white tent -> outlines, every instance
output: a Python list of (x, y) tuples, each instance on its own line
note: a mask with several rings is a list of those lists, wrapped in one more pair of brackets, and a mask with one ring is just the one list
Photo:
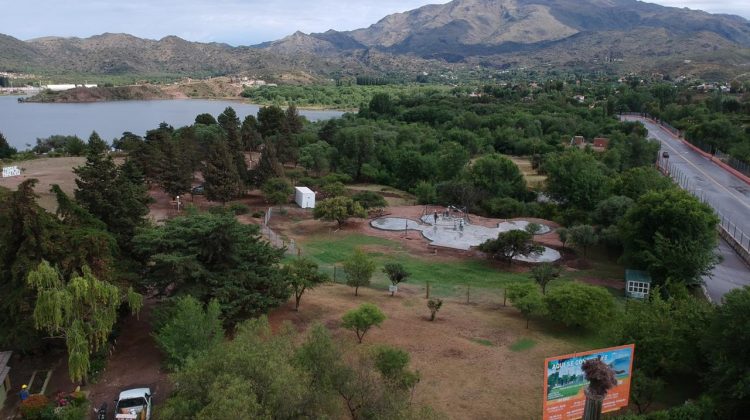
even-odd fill
[(315, 208), (315, 192), (306, 187), (295, 187), (295, 202), (302, 208)]

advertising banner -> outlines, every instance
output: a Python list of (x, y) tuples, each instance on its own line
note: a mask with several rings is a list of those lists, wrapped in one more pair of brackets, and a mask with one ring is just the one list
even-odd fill
[(614, 369), (617, 381), (617, 385), (609, 391), (603, 403), (603, 412), (615, 411), (628, 405), (629, 399), (634, 349), (634, 344), (560, 356), (545, 359), (545, 370), (543, 416), (543, 420), (567, 420), (582, 419), (585, 401), (584, 389), (588, 385), (581, 367), (586, 360), (598, 357)]

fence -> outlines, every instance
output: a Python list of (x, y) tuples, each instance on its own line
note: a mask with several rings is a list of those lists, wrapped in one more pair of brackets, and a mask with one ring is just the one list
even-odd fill
[(689, 143), (705, 152), (713, 155), (722, 162), (746, 176), (750, 176), (750, 163), (738, 159), (718, 149), (699, 140), (689, 138), (684, 132), (672, 126), (668, 123), (658, 119), (646, 113), (626, 112), (619, 115), (632, 116), (636, 116), (649, 119), (660, 125), (663, 128), (679, 138), (686, 140)]
[(272, 208), (268, 208), (264, 217), (264, 222), (261, 226), (261, 234), (264, 235), (271, 245), (277, 248), (286, 248), (286, 253), (288, 254), (295, 255), (298, 251), (295, 241), (292, 239), (288, 241), (283, 237), (271, 229), (268, 225), (272, 215)]
[(724, 215), (720, 212), (706, 199), (704, 190), (695, 187), (690, 183), (690, 178), (679, 170), (674, 163), (660, 157), (657, 161), (657, 167), (664, 173), (671, 178), (682, 188), (695, 196), (704, 203), (712, 207), (720, 219), (719, 229), (722, 236), (749, 265), (750, 263), (750, 235), (744, 233), (732, 219)]

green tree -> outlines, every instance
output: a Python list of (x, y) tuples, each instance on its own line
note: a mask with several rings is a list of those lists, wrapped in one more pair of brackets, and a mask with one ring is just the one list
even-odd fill
[(0, 159), (7, 159), (17, 153), (16, 149), (10, 146), (7, 140), (1, 132), (0, 134)]
[(505, 261), (511, 265), (513, 260), (516, 256), (528, 256), (537, 253), (543, 252), (543, 247), (533, 244), (532, 235), (524, 230), (511, 230), (499, 233), (497, 239), (488, 240), (479, 245), (478, 249), (487, 254), (493, 258)]
[(437, 191), (435, 185), (429, 182), (425, 181), (421, 181), (416, 184), (414, 189), (414, 193), (417, 198), (418, 204), (433, 204), (437, 202)]
[(289, 285), (295, 298), (295, 310), (299, 310), (300, 301), (305, 291), (312, 289), (328, 281), (328, 276), (318, 271), (318, 265), (310, 259), (302, 257), (293, 260), (285, 266), (282, 273)]
[(108, 152), (109, 146), (94, 132), (90, 137), (87, 148), (87, 159), (83, 166), (75, 168), (73, 173), (77, 174), (75, 196), (76, 200), (93, 215), (105, 223), (109, 231), (115, 235), (121, 248), (130, 251), (130, 242), (135, 233), (136, 229), (144, 224), (144, 217), (148, 212), (147, 204), (151, 201), (137, 167), (131, 162), (118, 169)]
[(540, 287), (543, 295), (546, 294), (546, 288), (551, 281), (559, 277), (561, 273), (560, 267), (554, 265), (551, 263), (545, 262), (534, 266), (531, 270), (531, 276)]
[(699, 345), (706, 335), (707, 327), (711, 322), (713, 311), (712, 306), (689, 296), (662, 298), (661, 288), (654, 288), (650, 294), (648, 301), (630, 300), (626, 303), (625, 310), (612, 324), (612, 340), (618, 344), (627, 344), (634, 343), (638, 349), (635, 359), (635, 366), (644, 374), (652, 378), (692, 375), (705, 370), (706, 362), (704, 349)]
[(233, 108), (227, 107), (218, 117), (218, 123), (224, 132), (227, 142), (229, 152), (235, 165), (238, 176), (243, 181), (248, 179), (247, 165), (245, 161), (244, 150), (245, 148), (242, 142), (240, 121), (236, 113)]
[(603, 288), (575, 282), (566, 282), (551, 289), (544, 297), (548, 315), (551, 319), (562, 323), (570, 327), (581, 327), (591, 330), (595, 330), (603, 326), (613, 318), (616, 312), (615, 303), (612, 295)]
[(365, 303), (357, 308), (346, 312), (342, 318), (342, 326), (355, 332), (359, 343), (361, 344), (366, 333), (374, 326), (380, 326), (386, 318), (385, 314), (375, 305), (370, 303)]
[[(383, 272), (387, 275), (393, 286), (398, 286), (401, 282), (405, 282), (411, 274), (404, 268), (402, 264), (396, 263), (386, 263), (383, 268)], [(392, 291), (391, 296), (395, 295)]]
[(258, 129), (263, 138), (267, 139), (272, 136), (283, 132), (286, 122), (286, 116), (284, 111), (280, 107), (273, 105), (275, 106), (268, 106), (260, 108), (257, 115)]
[(526, 183), (517, 165), (512, 161), (506, 157), (499, 154), (488, 154), (479, 158), (470, 165), (468, 171), (468, 177), (474, 186), (488, 196), (497, 197), (509, 197), (522, 198), (526, 191)]
[(195, 124), (210, 125), (217, 125), (217, 121), (216, 120), (211, 114), (207, 113), (203, 113), (196, 116), (195, 120)]
[[(117, 311), (123, 301), (120, 291), (115, 285), (97, 279), (87, 266), (82, 268), (83, 275), (74, 275), (65, 283), (59, 272), (43, 260), (35, 270), (30, 272), (27, 279), (29, 287), (38, 292), (33, 317), (37, 329), (45, 330), (57, 337), (65, 339), (68, 352), (69, 377), (75, 382), (86, 380), (90, 364), (90, 353), (105, 344), (117, 319)], [(139, 311), (143, 303), (143, 297), (129, 289), (127, 293), (127, 302), (135, 314)]]
[(287, 282), (280, 274), (279, 263), (284, 250), (276, 249), (261, 237), (258, 226), (240, 224), (231, 212), (205, 213), (188, 211), (185, 215), (168, 220), (164, 225), (142, 230), (134, 239), (137, 256), (146, 263), (145, 283), (162, 294), (172, 293), (192, 295), (205, 304), (216, 298), (220, 303), (224, 320), (229, 324), (260, 314), (285, 302), (289, 297), (289, 287)]
[(220, 318), (221, 310), (219, 303), (213, 298), (205, 308), (200, 302), (191, 296), (183, 296), (177, 299), (174, 311), (171, 317), (155, 334), (156, 343), (167, 356), (167, 362), (174, 371), (185, 365), (188, 359), (210, 350), (223, 341), (224, 332)]
[(337, 166), (357, 180), (361, 179), (363, 165), (370, 162), (373, 159), (375, 151), (375, 142), (371, 128), (366, 126), (350, 127), (344, 128), (338, 131), (335, 136), (333, 145), (338, 152), (337, 159)]
[(561, 228), (556, 229), (556, 231), (564, 249), (566, 244), (569, 240), (570, 236), (569, 231), (568, 229), (564, 227), (559, 227)]
[(597, 204), (596, 208), (592, 216), (595, 223), (604, 227), (616, 224), (621, 220), (633, 204), (634, 202), (632, 199), (626, 196), (612, 196)]
[(613, 188), (621, 195), (636, 200), (646, 193), (652, 191), (661, 191), (675, 187), (671, 180), (652, 167), (636, 167), (623, 172)]
[(214, 201), (218, 201), (224, 204), (228, 201), (237, 196), (240, 189), (241, 181), (234, 161), (226, 145), (223, 141), (217, 141), (210, 144), (208, 154), (203, 172), (205, 183), (205, 194), (208, 199)]
[(328, 221), (336, 221), (339, 228), (351, 217), (359, 217), (363, 218), (367, 216), (365, 211), (360, 204), (354, 201), (350, 197), (339, 196), (323, 200), (317, 203), (312, 213), (316, 219), (320, 219)]
[(381, 208), (385, 208), (389, 205), (383, 195), (377, 193), (373, 191), (362, 191), (353, 195), (352, 199), (359, 204), (366, 210)]
[(624, 251), (624, 259), (634, 266), (648, 270), (657, 285), (664, 284), (668, 281), (693, 285), (701, 282), (701, 276), (710, 272), (718, 260), (714, 252), (717, 242), (716, 227), (718, 220), (712, 209), (688, 193), (677, 188), (661, 191), (654, 191), (644, 194), (627, 213), (619, 225)]
[(368, 257), (365, 253), (359, 250), (355, 250), (352, 256), (343, 262), (343, 270), (347, 277), (347, 285), (355, 288), (355, 296), (358, 296), (358, 288), (362, 286), (368, 286), (376, 267), (374, 261)]
[(544, 312), (545, 306), (542, 295), (537, 287), (528, 287), (526, 292), (519, 296), (509, 297), (514, 307), (520, 311), (526, 320), (526, 328), (528, 329), (531, 316), (541, 314)]
[(555, 199), (562, 203), (586, 210), (592, 210), (600, 200), (606, 196), (609, 186), (605, 168), (595, 157), (578, 150), (571, 150), (552, 157), (545, 163), (544, 169), (548, 175), (547, 182), (547, 191)]
[(389, 384), (398, 388), (411, 389), (419, 382), (420, 376), (418, 371), (414, 372), (408, 370), (407, 368), (410, 361), (410, 356), (408, 352), (394, 347), (386, 346), (380, 346), (375, 349), (374, 356), (374, 363), (375, 367)]
[(741, 416), (750, 411), (750, 386), (748, 386), (748, 372), (750, 372), (750, 361), (747, 356), (747, 347), (750, 343), (750, 288), (745, 287), (740, 289), (735, 289), (726, 294), (723, 299), (723, 304), (718, 307), (709, 328), (705, 328), (704, 350), (707, 354), (710, 366), (707, 377), (711, 394), (717, 399), (726, 410), (728, 417)]
[(335, 151), (329, 144), (324, 141), (319, 141), (301, 147), (299, 151), (299, 163), (306, 169), (313, 172), (318, 175), (322, 175), (330, 170), (331, 159)]
[(289, 203), (290, 196), (294, 193), (294, 189), (289, 181), (284, 178), (270, 178), (262, 185), (262, 191), (265, 197), (266, 201), (273, 205), (279, 205)]
[(427, 303), (427, 306), (430, 311), (430, 321), (434, 321), (438, 312), (441, 308), (443, 304), (443, 300), (438, 298), (434, 298), (436, 299), (429, 299)]
[(599, 239), (594, 228), (589, 225), (577, 225), (568, 229), (568, 233), (573, 244), (582, 250), (584, 258), (587, 256), (587, 252), (590, 247), (596, 245)]

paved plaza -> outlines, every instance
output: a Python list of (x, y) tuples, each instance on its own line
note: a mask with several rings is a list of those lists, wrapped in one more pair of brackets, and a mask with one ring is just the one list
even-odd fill
[[(421, 217), (421, 223), (410, 219), (395, 217), (383, 217), (370, 221), (371, 226), (378, 229), (392, 231), (419, 231), (432, 245), (463, 250), (468, 250), (490, 239), (496, 239), (499, 233), (514, 230), (523, 230), (530, 222), (521, 220), (501, 222), (494, 228), (470, 224), (463, 218), (445, 217), (439, 216), (436, 224), (433, 214), (428, 214)], [(544, 247), (544, 253), (526, 256), (520, 256), (514, 258), (519, 261), (530, 262), (550, 262), (559, 260), (561, 256), (558, 251), (548, 247)], [(550, 226), (541, 225), (540, 235), (551, 231)]]

